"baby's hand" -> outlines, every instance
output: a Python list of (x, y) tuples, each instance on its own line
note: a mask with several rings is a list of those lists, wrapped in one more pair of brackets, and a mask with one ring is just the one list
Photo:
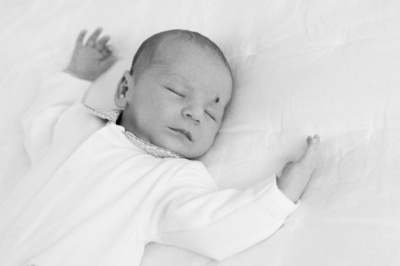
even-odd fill
[(294, 202), (296, 202), (304, 191), (311, 176), (318, 164), (320, 159), (320, 138), (317, 134), (313, 137), (308, 136), (307, 141), (308, 147), (303, 156), (298, 162), (294, 163), (287, 163), (284, 167), (282, 174), (277, 180), (277, 185), (281, 190), (288, 198)]
[(117, 58), (112, 54), (112, 52), (107, 44), (110, 38), (109, 36), (105, 36), (97, 40), (102, 30), (101, 28), (97, 28), (91, 36), (90, 36), (85, 45), (83, 42), (84, 37), (86, 33), (86, 30), (81, 31), (77, 38), (74, 51), (68, 67), (64, 70), (76, 77), (87, 80), (93, 81), (113, 65)]

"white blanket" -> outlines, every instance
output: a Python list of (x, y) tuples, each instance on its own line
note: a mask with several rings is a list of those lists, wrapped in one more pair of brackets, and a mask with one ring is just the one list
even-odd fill
[(99, 107), (111, 107), (114, 90), (123, 70), (128, 69), (134, 53), (144, 39), (157, 32), (174, 28), (182, 28), (200, 32), (215, 41), (225, 53), (232, 67), (235, 78), (234, 98), (215, 146), (202, 160), (213, 175), (221, 188), (245, 188), (275, 173), (279, 174), (285, 162), (298, 159), (304, 149), (307, 135), (320, 133), (323, 145), (323, 159), (302, 198), (302, 204), (275, 235), (259, 244), (222, 262), (217, 262), (182, 249), (154, 244), (148, 245), (143, 262), (144, 266), (171, 265), (278, 265), (282, 266), (337, 265), (400, 265), (400, 2), (392, 0), (339, 0), (335, 1), (265, 0), (206, 0), (202, 1), (190, 0), (76, 0), (62, 1), (42, 0), (2, 1), (0, 11), (0, 110), (3, 120), (0, 130), (0, 202), (30, 166), (23, 147), (20, 119), (36, 95), (41, 75), (48, 71), (59, 71), (65, 67), (69, 59), (77, 33), (84, 27), (91, 31), (98, 26), (103, 26), (105, 32), (111, 35), (111, 42), (119, 59), (116, 65), (96, 82), (87, 97), (87, 103)]

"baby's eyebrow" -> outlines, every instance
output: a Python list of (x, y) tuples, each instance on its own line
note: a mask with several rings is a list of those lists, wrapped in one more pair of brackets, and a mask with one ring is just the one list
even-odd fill
[(183, 76), (177, 73), (166, 73), (166, 75), (165, 76), (172, 81), (178, 82), (182, 84), (185, 89), (193, 90), (195, 87), (195, 85), (191, 84), (190, 80), (189, 80)]
[(167, 72), (166, 75), (169, 78), (176, 80), (183, 81), (181, 82), (187, 83), (186, 77), (185, 79), (182, 75), (181, 75), (177, 73), (175, 73)]

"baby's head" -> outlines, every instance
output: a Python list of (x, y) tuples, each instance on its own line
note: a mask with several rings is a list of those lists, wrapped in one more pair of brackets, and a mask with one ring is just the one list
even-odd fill
[(197, 33), (180, 30), (173, 30), (156, 34), (145, 41), (138, 50), (134, 58), (130, 71), (125, 71), (115, 94), (115, 104), (123, 110), (120, 125), (140, 138), (150, 143), (175, 152), (186, 158), (195, 158), (204, 154), (212, 145), (221, 126), (225, 109), (231, 98), (233, 84), (230, 68), (222, 52), (212, 41)]

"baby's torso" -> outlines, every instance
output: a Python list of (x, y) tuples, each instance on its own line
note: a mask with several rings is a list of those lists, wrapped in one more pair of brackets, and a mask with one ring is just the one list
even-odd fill
[(0, 254), (10, 254), (2, 258), (6, 261), (0, 259), (1, 265), (17, 266), (31, 263), (37, 266), (58, 265), (98, 265), (134, 265), (140, 261), (146, 241), (146, 230), (152, 207), (156, 202), (161, 190), (181, 165), (185, 163), (183, 159), (159, 159), (149, 155), (131, 143), (121, 132), (122, 128), (109, 122), (105, 127), (95, 132), (74, 151), (51, 175), (42, 186), (31, 186), (29, 202), (23, 202), (24, 192), (32, 181), (29, 175), (23, 179), (21, 187), (13, 196), (21, 198), (19, 211), (9, 211), (12, 207), (7, 201), (3, 204), (0, 215), (13, 214), (0, 226)]

